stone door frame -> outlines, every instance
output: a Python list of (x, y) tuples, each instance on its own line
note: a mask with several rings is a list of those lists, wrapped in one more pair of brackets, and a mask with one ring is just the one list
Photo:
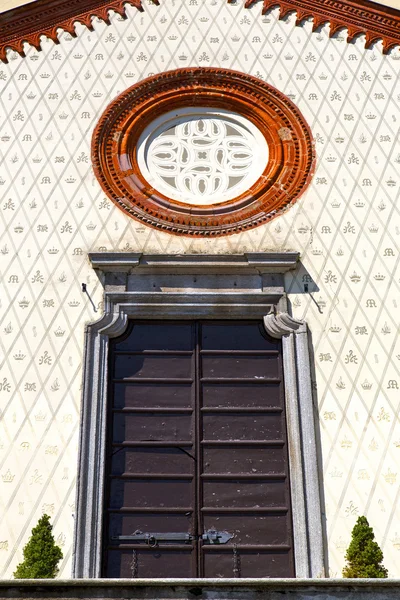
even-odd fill
[(104, 284), (104, 315), (97, 321), (86, 325), (82, 407), (81, 414), (73, 561), (73, 578), (97, 578), (101, 577), (104, 476), (105, 468), (108, 362), (109, 339), (123, 335), (130, 319), (263, 319), (265, 329), (271, 337), (282, 340), (290, 477), (296, 578), (325, 577), (319, 469), (317, 459), (316, 428), (311, 386), (311, 373), (306, 323), (292, 318), (287, 311), (287, 300), (284, 288), (284, 273), (297, 267), (299, 253), (287, 253), (259, 253), (239, 255), (147, 255), (127, 253), (89, 253), (89, 260)]

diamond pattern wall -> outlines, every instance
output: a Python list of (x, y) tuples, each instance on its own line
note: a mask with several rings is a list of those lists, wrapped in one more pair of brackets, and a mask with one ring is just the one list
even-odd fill
[[(93, 33), (78, 24), (76, 40), (63, 32), (58, 46), (44, 39), (41, 53), (28, 46), (25, 60), (11, 53), (9, 65), (0, 65), (0, 225), (0, 304), (0, 575), (11, 577), (33, 525), (44, 511), (53, 517), (55, 535), (64, 552), (60, 576), (70, 577), (84, 325), (102, 314), (102, 289), (86, 258), (88, 251), (119, 250), (161, 253), (211, 253), (280, 250), (300, 250), (302, 263), (297, 272), (286, 277), (293, 314), (308, 321), (312, 335), (315, 368), (314, 391), (319, 410), (329, 553), (330, 576), (340, 576), (351, 529), (358, 515), (366, 514), (381, 544), (390, 576), (399, 577), (400, 515), (398, 510), (400, 438), (399, 410), (400, 344), (398, 336), (400, 219), (397, 201), (399, 194), (400, 52), (383, 57), (379, 47), (365, 51), (362, 39), (347, 45), (344, 32), (329, 40), (327, 27), (313, 34), (311, 22), (295, 28), (295, 15), (279, 22), (277, 10), (262, 17), (259, 3), (246, 10), (241, 1), (229, 4), (215, 0), (169, 0), (158, 6), (146, 2), (143, 14), (128, 6), (128, 20), (112, 15), (110, 27), (95, 18)], [(118, 93), (147, 76), (170, 69), (194, 65), (217, 66), (243, 71), (265, 80), (289, 96), (307, 118), (315, 137), (318, 160), (313, 184), (295, 206), (269, 224), (245, 233), (216, 240), (195, 240), (163, 234), (129, 219), (105, 198), (90, 167), (91, 132), (105, 107)]]

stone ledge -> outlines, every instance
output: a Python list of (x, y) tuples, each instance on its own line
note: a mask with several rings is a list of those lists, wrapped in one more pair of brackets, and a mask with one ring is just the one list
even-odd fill
[(286, 579), (274, 578), (242, 578), (238, 579), (220, 578), (199, 578), (187, 579), (183, 578), (147, 579), (112, 579), (58, 579), (54, 580), (44, 579), (40, 580), (34, 579), (24, 579), (0, 580), (0, 588), (9, 588), (7, 589), (26, 587), (39, 589), (44, 588), (89, 588), (113, 588), (162, 587), (185, 588), (196, 586), (198, 588), (211, 588), (216, 587), (230, 589), (238, 589), (261, 588), (267, 590), (295, 591), (295, 589), (313, 591), (327, 591), (338, 590), (355, 592), (359, 589), (364, 591), (369, 588), (375, 592), (380, 588), (385, 589), (391, 588), (400, 593), (400, 579), (332, 579), (324, 578), (302, 579), (290, 578)]

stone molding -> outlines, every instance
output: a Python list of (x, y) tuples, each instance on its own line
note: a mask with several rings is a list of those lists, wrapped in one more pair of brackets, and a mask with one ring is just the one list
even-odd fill
[[(131, 217), (151, 227), (174, 234), (195, 237), (214, 237), (238, 233), (261, 225), (278, 216), (296, 201), (310, 184), (315, 165), (315, 151), (311, 130), (300, 111), (287, 96), (268, 84), (250, 75), (226, 69), (207, 67), (174, 69), (143, 80), (122, 92), (104, 111), (94, 131), (92, 139), (92, 159), (94, 172), (104, 192), (118, 207)], [(143, 131), (157, 119), (172, 111), (195, 106), (227, 111), (243, 116), (253, 124), (267, 142), (269, 155), (267, 163), (262, 174), (251, 187), (230, 200), (217, 204), (202, 205), (182, 203), (156, 190), (146, 179), (140, 168), (137, 149)]]
[[(104, 315), (97, 321), (86, 326), (83, 396), (82, 403), (73, 561), (73, 578), (99, 578), (101, 571), (103, 505), (109, 340), (123, 334), (131, 318), (186, 318), (265, 319), (267, 333), (282, 338), (283, 358), (294, 530), (296, 577), (325, 577), (321, 516), (311, 384), (306, 325), (290, 317), (286, 312), (286, 301), (282, 275), (276, 273), (278, 259), (285, 265), (280, 272), (296, 265), (297, 253), (286, 255), (273, 254), (268, 261), (268, 255), (215, 256), (207, 263), (207, 257), (201, 255), (165, 257), (132, 255), (130, 266), (128, 255), (120, 254), (120, 267), (117, 254), (90, 255), (93, 265), (104, 279), (105, 292)], [(166, 272), (178, 279), (178, 287), (184, 287), (189, 271), (192, 283), (197, 264), (199, 289), (149, 291), (148, 282), (162, 288)], [(225, 286), (234, 275), (242, 291), (236, 292)], [(216, 281), (225, 285), (223, 292), (212, 287)], [(268, 272), (268, 262), (273, 272)]]
[[(320, 499), (316, 436), (315, 432), (319, 417), (314, 410), (311, 382), (311, 369), (308, 342), (307, 322), (294, 319), (287, 313), (272, 312), (263, 318), (265, 330), (271, 337), (282, 340), (282, 345), (285, 380), (285, 393), (287, 406), (291, 403), (292, 409), (287, 408), (287, 420), (291, 467), (295, 474), (291, 479), (291, 487), (292, 497), (298, 498), (299, 512), (293, 511), (293, 517), (295, 548), (295, 555), (303, 557), (304, 569), (310, 569), (306, 577), (325, 576), (321, 502)], [(307, 526), (304, 530), (303, 519), (306, 519)], [(301, 509), (305, 514), (301, 515)]]
[[(127, 4), (143, 10), (141, 0), (38, 0), (27, 5), (12, 9), (0, 14), (0, 59), (7, 63), (7, 49), (11, 49), (24, 56), (23, 45), (25, 41), (40, 51), (42, 34), (59, 44), (58, 29), (66, 31), (75, 37), (75, 23), (80, 23), (93, 30), (92, 18), (97, 17), (110, 25), (109, 11), (114, 11), (125, 18)], [(330, 23), (330, 37), (345, 27), (348, 31), (348, 43), (359, 35), (364, 34), (366, 38), (365, 47), (369, 47), (379, 40), (383, 40), (383, 50), (386, 54), (392, 47), (400, 44), (400, 11), (393, 8), (365, 0), (292, 0), (263, 0), (263, 15), (272, 7), (279, 6), (281, 18), (294, 11), (297, 16), (296, 24), (300, 25), (306, 19), (313, 18), (313, 31), (325, 23)], [(249, 7), (260, 0), (247, 0), (245, 7)], [(159, 4), (159, 0), (153, 0), (154, 4)]]
[(97, 253), (89, 253), (89, 259), (93, 268), (105, 273), (116, 272), (132, 272), (139, 270), (159, 271), (164, 269), (169, 273), (205, 270), (209, 273), (227, 272), (231, 271), (240, 272), (248, 272), (283, 273), (296, 268), (299, 258), (299, 252), (284, 252), (233, 254), (229, 255), (193, 254), (179, 255), (175, 254), (151, 255), (144, 255), (140, 253), (101, 252)]

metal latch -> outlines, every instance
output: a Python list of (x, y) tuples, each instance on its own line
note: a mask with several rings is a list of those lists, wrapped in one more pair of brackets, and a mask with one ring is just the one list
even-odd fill
[(129, 535), (114, 536), (110, 539), (123, 542), (124, 541), (133, 543), (138, 542), (143, 542), (152, 547), (156, 547), (159, 542), (167, 541), (168, 542), (181, 542), (188, 543), (196, 539), (202, 539), (203, 542), (210, 544), (225, 544), (234, 536), (226, 531), (217, 531), (214, 529), (210, 529), (198, 537), (187, 533), (170, 532), (162, 533), (152, 533), (136, 530), (133, 534)]
[(233, 536), (229, 532), (225, 531), (217, 531), (214, 529), (210, 529), (204, 533), (201, 537), (204, 542), (211, 544), (226, 544)]

